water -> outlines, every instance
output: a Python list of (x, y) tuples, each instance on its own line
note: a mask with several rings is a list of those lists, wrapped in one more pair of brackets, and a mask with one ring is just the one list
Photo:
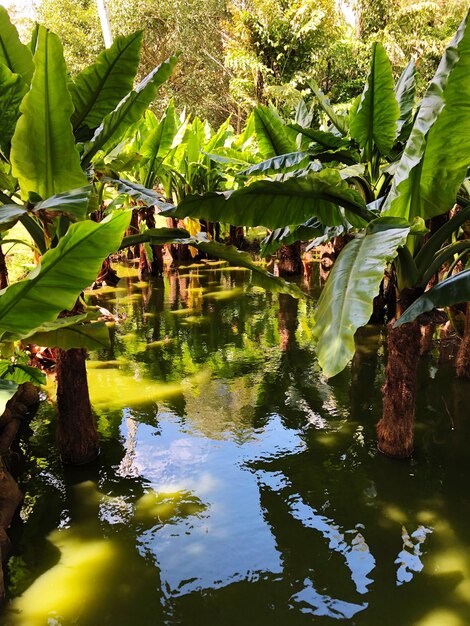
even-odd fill
[(420, 373), (415, 456), (404, 463), (390, 460), (376, 453), (374, 426), (380, 415), (380, 388), (383, 378), (383, 339), (377, 329), (367, 327), (358, 340), (359, 351), (350, 368), (327, 382), (316, 364), (311, 332), (313, 303), (265, 293), (249, 284), (246, 272), (214, 263), (185, 268), (151, 284), (139, 282), (132, 267), (116, 290), (107, 289), (89, 298), (121, 318), (113, 329), (112, 350), (91, 355), (88, 372), (91, 395), (102, 437), (102, 456), (91, 468), (62, 468), (53, 445), (54, 409), (44, 402), (29, 446), (32, 452), (23, 486), (26, 496), (21, 521), (11, 530), (17, 553), (10, 563), (10, 601), (0, 623), (10, 626), (180, 625), (189, 626), (286, 626), (351, 624), (361, 626), (465, 626), (470, 623), (469, 433), (468, 416), (469, 384), (455, 381), (448, 363), (439, 364), (437, 352), (423, 360)]

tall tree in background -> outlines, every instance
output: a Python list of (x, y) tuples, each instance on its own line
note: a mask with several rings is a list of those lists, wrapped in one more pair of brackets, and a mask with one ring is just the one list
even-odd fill
[[(228, 94), (228, 74), (224, 68), (224, 57), (222, 37), (222, 25), (227, 17), (225, 0), (207, 0), (203, 3), (196, 0), (161, 0), (157, 3), (147, 0), (105, 0), (113, 36), (129, 34), (137, 29), (144, 29), (144, 42), (139, 77), (141, 78), (170, 55), (180, 51), (182, 55), (177, 69), (169, 82), (161, 92), (159, 103), (154, 107), (162, 114), (172, 97), (178, 109), (186, 107), (192, 114), (207, 118), (216, 126), (234, 110)], [(95, 0), (43, 0), (39, 9), (39, 20), (63, 38), (67, 64), (74, 74), (92, 61), (103, 46), (103, 41), (97, 7)]]

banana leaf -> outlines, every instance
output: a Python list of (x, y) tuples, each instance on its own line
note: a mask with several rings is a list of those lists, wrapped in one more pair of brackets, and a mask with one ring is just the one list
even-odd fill
[(390, 215), (403, 217), (410, 220), (417, 216), (427, 219), (448, 212), (454, 204), (459, 187), (466, 176), (470, 160), (470, 117), (468, 113), (470, 98), (470, 42), (469, 13), (460, 26), (454, 38), (447, 48), (434, 77), (422, 101), (409, 138), (397, 169), (391, 189), (386, 201), (384, 208)]
[(36, 212), (41, 210), (54, 212), (55, 211), (63, 213), (75, 220), (80, 220), (85, 218), (87, 214), (92, 188), (89, 184), (79, 188), (70, 190), (53, 196), (35, 205), (34, 210)]
[(395, 87), (395, 95), (399, 106), (400, 114), (397, 126), (396, 137), (399, 141), (403, 141), (408, 138), (412, 123), (413, 111), (416, 93), (416, 81), (417, 73), (415, 61), (412, 59), (402, 73)]
[(382, 43), (374, 42), (372, 46), (371, 65), (367, 80), (357, 110), (351, 113), (350, 120), (350, 134), (364, 150), (364, 161), (371, 161), (375, 146), (382, 155), (388, 155), (394, 143), (400, 111), (395, 95), (392, 68)]
[(163, 228), (155, 228), (147, 229), (143, 232), (134, 235), (130, 235), (123, 238), (120, 248), (120, 250), (141, 243), (149, 242), (153, 245), (163, 245), (169, 243), (187, 243), (187, 239), (190, 237), (190, 233), (184, 229), (161, 227)]
[(393, 327), (397, 327), (401, 325), (412, 321), (422, 314), (430, 311), (436, 308), (452, 306), (459, 303), (470, 302), (470, 269), (467, 269), (444, 280), (427, 291), (416, 300), (403, 314), (395, 323)]
[[(91, 139), (94, 131), (102, 121), (104, 117), (114, 110), (121, 100), (132, 90), (134, 78), (138, 68), (142, 41), (142, 32), (138, 31), (127, 36), (117, 36), (111, 47), (102, 51), (95, 62), (77, 75), (70, 87), (74, 110), (71, 120), (75, 131), (79, 131), (79, 139), (83, 141)], [(84, 127), (85, 134), (79, 130)]]
[(34, 66), (32, 54), (27, 46), (21, 43), (15, 26), (11, 22), (7, 10), (2, 6), (0, 6), (0, 63), (6, 66), (12, 73), (19, 74), (24, 81), (25, 85), (29, 86), (34, 70)]
[(84, 168), (89, 166), (94, 155), (100, 150), (109, 151), (117, 145), (130, 126), (136, 122), (142, 115), (151, 102), (155, 99), (159, 86), (169, 78), (178, 60), (178, 56), (173, 56), (157, 67), (131, 92), (124, 98), (112, 112), (105, 116), (90, 142), (86, 144), (82, 158), (82, 164)]
[(20, 337), (25, 336), (45, 322), (54, 320), (61, 311), (72, 309), (80, 293), (94, 281), (101, 267), (103, 259), (118, 249), (125, 231), (129, 224), (131, 215), (130, 211), (116, 213), (99, 223), (88, 220), (76, 223), (70, 226), (67, 232), (60, 240), (58, 245), (44, 254), (39, 265), (25, 279), (11, 285), (0, 292), (0, 337), (9, 332)]
[[(318, 339), (317, 354), (320, 366), (327, 377), (334, 376), (343, 370), (355, 353), (354, 335), (357, 329), (367, 323), (372, 313), (374, 297), (377, 295), (386, 265), (396, 257), (398, 247), (405, 244), (410, 228), (401, 226), (394, 228), (388, 223), (388, 228), (367, 232), (351, 241), (345, 246), (336, 260), (318, 302), (318, 307), (315, 317), (314, 336)], [(380, 223), (380, 217), (374, 223)]]
[(0, 206), (0, 232), (7, 230), (22, 218), (32, 213), (43, 210), (52, 212), (56, 211), (64, 214), (73, 220), (83, 219), (86, 217), (91, 191), (91, 186), (87, 186), (81, 188), (65, 192), (51, 197), (44, 201), (39, 202), (33, 206), (25, 206), (14, 204), (7, 204)]
[(328, 98), (323, 93), (315, 81), (311, 80), (308, 83), (321, 107), (328, 117), (333, 125), (339, 132), (343, 136), (347, 136), (349, 129), (349, 124), (346, 117), (336, 113), (331, 106)]
[(10, 144), (20, 112), (19, 109), (21, 102), (28, 89), (27, 85), (19, 74), (12, 73), (6, 65), (0, 65), (0, 126), (1, 130), (0, 139), (0, 148), (5, 156), (9, 156)]
[(91, 323), (80, 323), (48, 331), (40, 331), (35, 333), (28, 338), (28, 342), (36, 345), (55, 348), (60, 348), (67, 350), (74, 348), (82, 348), (92, 350), (100, 350), (104, 348), (110, 348), (110, 343), (109, 330), (104, 322), (95, 322)]
[(0, 361), (0, 379), (13, 381), (19, 385), (25, 382), (31, 382), (37, 385), (42, 385), (46, 384), (46, 376), (42, 371), (37, 368), (25, 365), (21, 363), (14, 363), (10, 361)]
[(292, 153), (279, 155), (255, 164), (244, 170), (237, 172), (237, 176), (251, 176), (261, 174), (267, 174), (270, 172), (281, 170), (285, 171), (292, 168), (301, 165), (305, 160), (308, 164), (309, 155), (305, 152), (294, 152)]
[(158, 167), (169, 153), (173, 146), (173, 141), (178, 129), (178, 125), (173, 103), (171, 102), (156, 129), (149, 133), (142, 145), (141, 152), (142, 155), (141, 166), (145, 172), (144, 187), (152, 187), (156, 177)]
[(304, 224), (296, 226), (288, 226), (284, 228), (274, 230), (266, 237), (261, 242), (261, 246), (260, 253), (263, 258), (273, 254), (283, 246), (290, 245), (298, 241), (309, 241), (322, 235), (324, 230), (323, 226), (316, 218), (312, 218)]
[(335, 150), (346, 147), (351, 143), (347, 139), (329, 132), (327, 132), (311, 128), (304, 128), (297, 124), (289, 124), (289, 127), (309, 139), (323, 148), (329, 150)]
[(120, 179), (115, 179), (107, 177), (103, 177), (103, 182), (107, 182), (115, 186), (120, 194), (125, 194), (131, 197), (136, 201), (141, 202), (147, 206), (155, 206), (162, 210), (172, 208), (173, 205), (162, 200), (160, 194), (137, 183), (119, 178)]
[(361, 196), (344, 181), (337, 170), (326, 169), (319, 172), (312, 172), (301, 178), (290, 178), (284, 181), (257, 181), (239, 190), (222, 193), (209, 192), (201, 196), (189, 195), (177, 207), (163, 211), (162, 215), (182, 218), (187, 217), (246, 226), (264, 226), (271, 229), (281, 228), (293, 224), (300, 224), (315, 216), (325, 225), (337, 225), (345, 222), (345, 218), (339, 206), (363, 219), (363, 224), (370, 220), (370, 215)]
[(298, 149), (295, 142), (289, 135), (286, 129), (287, 128), (273, 111), (266, 106), (258, 105), (253, 111), (256, 138), (258, 143), (259, 151), (264, 159), (269, 159), (273, 157), (294, 152)]
[(58, 37), (40, 25), (38, 33), (37, 50), (34, 58), (36, 67), (32, 80), (31, 88), (24, 98), (20, 107), (21, 114), (12, 139), (10, 156), (13, 175), (17, 176), (23, 200), (27, 200), (32, 191), (44, 199), (59, 193), (86, 185), (87, 179), (81, 168), (70, 121), (73, 107), (70, 95), (67, 88), (67, 74), (63, 54), (62, 45)]

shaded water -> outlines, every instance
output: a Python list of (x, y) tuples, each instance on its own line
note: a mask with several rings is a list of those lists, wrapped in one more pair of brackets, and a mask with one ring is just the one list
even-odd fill
[(113, 350), (91, 355), (88, 381), (103, 440), (101, 458), (92, 468), (62, 469), (53, 446), (53, 409), (45, 404), (36, 422), (22, 519), (11, 533), (19, 551), (11, 563), (11, 600), (0, 622), (10, 626), (177, 625), (191, 626), (341, 624), (376, 626), (464, 626), (470, 623), (469, 431), (468, 418), (469, 384), (454, 381), (448, 365), (439, 366), (436, 355), (424, 359), (420, 373), (416, 454), (412, 460), (396, 463), (376, 453), (374, 425), (380, 414), (380, 388), (383, 378), (383, 338), (371, 327), (361, 334), (358, 353), (349, 369), (328, 382), (321, 376), (312, 346), (311, 323), (313, 304), (267, 294), (249, 285), (246, 272), (202, 262), (151, 284), (138, 282), (132, 267), (117, 289), (105, 289), (89, 298), (122, 318), (113, 330)]

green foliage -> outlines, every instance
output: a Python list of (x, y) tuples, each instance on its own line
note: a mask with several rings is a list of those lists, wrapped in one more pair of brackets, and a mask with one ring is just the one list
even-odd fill
[(387, 228), (365, 233), (348, 243), (337, 258), (318, 303), (315, 319), (314, 335), (318, 339), (317, 352), (319, 363), (326, 376), (333, 376), (343, 370), (355, 353), (354, 335), (357, 329), (367, 323), (372, 313), (373, 301), (383, 277), (386, 265), (396, 256), (398, 247), (405, 244), (410, 228), (402, 226), (398, 221), (397, 227), (387, 224)]
[(371, 66), (364, 90), (357, 109), (350, 120), (350, 133), (352, 138), (356, 140), (364, 151), (364, 160), (368, 161), (372, 159), (374, 148), (376, 146), (381, 155), (389, 154), (395, 141), (398, 120), (400, 113), (394, 90), (392, 71), (390, 62), (382, 45), (374, 42), (371, 53)]
[(19, 338), (26, 336), (46, 321), (53, 321), (61, 311), (72, 309), (80, 292), (91, 284), (97, 275), (103, 259), (118, 248), (130, 220), (130, 212), (125, 212), (116, 214), (97, 224), (88, 220), (71, 225), (65, 236), (61, 238), (57, 247), (50, 250), (43, 255), (40, 265), (29, 274), (27, 278), (8, 287), (0, 292), (0, 326), (2, 330), (1, 338), (6, 332)]
[(416, 300), (404, 313), (395, 324), (396, 327), (402, 324), (410, 322), (417, 318), (420, 314), (431, 311), (435, 308), (452, 306), (458, 303), (470, 302), (470, 268), (442, 281), (427, 291)]
[(345, 217), (339, 206), (367, 221), (370, 219), (363, 200), (359, 194), (348, 186), (337, 171), (326, 169), (320, 172), (312, 172), (303, 177), (293, 177), (283, 182), (277, 181), (257, 181), (234, 192), (220, 193), (208, 193), (203, 196), (190, 196), (181, 202), (177, 208), (164, 211), (163, 214), (168, 216), (202, 218), (212, 221), (220, 221), (236, 225), (257, 226), (262, 225), (268, 228), (278, 228), (291, 224), (299, 224), (316, 215), (323, 224), (333, 225), (345, 223)]
[(104, 50), (93, 64), (87, 67), (75, 77), (69, 88), (71, 93), (74, 107), (72, 118), (72, 123), (80, 139), (91, 139), (92, 133), (88, 136), (83, 133), (89, 133), (97, 128), (105, 116), (112, 112), (123, 98), (132, 90), (134, 78), (138, 69), (142, 39), (142, 33), (138, 31), (126, 37), (117, 37), (110, 49)]
[(58, 37), (41, 26), (39, 30), (35, 58), (36, 67), (33, 77), (30, 91), (26, 95), (20, 107), (21, 114), (12, 139), (11, 156), (13, 174), (18, 178), (22, 198), (27, 201), (31, 193), (37, 194), (40, 198), (45, 199), (55, 194), (85, 185), (87, 180), (80, 165), (79, 155), (75, 145), (70, 119), (73, 109), (72, 101), (67, 87), (66, 72), (61, 43)]
[(445, 53), (422, 102), (403, 155), (398, 165), (391, 192), (387, 199), (386, 207), (388, 214), (412, 219), (416, 216), (428, 218), (450, 211), (455, 200), (457, 192), (465, 177), (469, 163), (470, 145), (470, 118), (468, 114), (468, 101), (470, 97), (470, 83), (468, 79), (470, 71), (470, 29), (467, 15)]

